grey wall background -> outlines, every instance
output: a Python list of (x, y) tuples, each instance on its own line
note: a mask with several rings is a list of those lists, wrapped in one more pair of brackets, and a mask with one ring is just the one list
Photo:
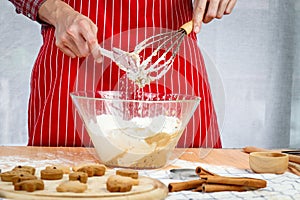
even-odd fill
[[(238, 0), (235, 10), (230, 16), (226, 16), (221, 20), (216, 20), (209, 24), (204, 25), (199, 36), (199, 43), (204, 53), (222, 130), (223, 147), (243, 147), (247, 145), (253, 145), (270, 148), (275, 147), (300, 147), (300, 55), (300, 0)], [(0, 145), (26, 145), (27, 139), (27, 108), (31, 69), (42, 41), (40, 33), (40, 26), (21, 15), (17, 15), (12, 4), (7, 1), (0, 1)]]
[(18, 144), (22, 145), (27, 143), (27, 109), (29, 89), (31, 69), (42, 41), (40, 33), (40, 26), (36, 23), (32, 22), (24, 16), (16, 14), (14, 7), (11, 3), (5, 0), (1, 0), (0, 3), (0, 144)]
[(300, 147), (300, 103), (299, 99), (300, 95), (300, 76), (299, 72), (300, 68), (300, 58), (299, 54), (300, 46), (300, 26), (299, 22), (300, 16), (300, 2), (297, 0), (254, 0), (250, 1), (244, 0), (238, 0), (236, 8), (231, 16), (223, 18), (222, 22), (216, 21), (204, 27), (199, 36), (200, 46), (203, 46), (215, 62), (224, 84), (226, 98), (225, 109), (225, 117), (222, 137), (224, 145), (236, 147), (246, 145), (253, 145), (269, 147), (284, 147), (289, 145), (293, 147)]

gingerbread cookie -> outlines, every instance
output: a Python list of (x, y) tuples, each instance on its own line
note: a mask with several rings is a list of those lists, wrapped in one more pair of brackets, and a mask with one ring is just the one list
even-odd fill
[(133, 185), (138, 185), (139, 183), (140, 182), (136, 179), (133, 179), (129, 177), (126, 177), (118, 175), (112, 175), (107, 179), (106, 184), (107, 190), (111, 192), (127, 192), (131, 190)]
[(24, 166), (18, 165), (20, 166), (16, 166), (15, 169), (14, 167), (12, 171), (25, 171), (33, 175), (35, 175), (35, 171), (36, 171), (34, 167), (28, 166)]
[(77, 167), (73, 167), (73, 170), (76, 172), (84, 172), (88, 174), (88, 177), (97, 176), (103, 176), (105, 174), (106, 168), (104, 165), (96, 164), (91, 164), (89, 165), (85, 165)]
[(134, 179), (138, 179), (138, 171), (130, 169), (120, 169), (116, 171), (116, 175), (124, 176), (133, 178)]
[(58, 169), (62, 170), (64, 174), (69, 174), (70, 172), (70, 167), (65, 166), (61, 165), (51, 165), (53, 166), (48, 166), (45, 168), (46, 170), (49, 169)]
[(44, 182), (41, 180), (25, 180), (27, 181), (23, 181), (15, 184), (14, 187), (15, 190), (24, 190), (28, 192), (32, 192), (36, 190), (44, 190)]
[(15, 176), (17, 176), (21, 174), (25, 175), (28, 174), (26, 175), (30, 174), (29, 172), (25, 171), (6, 171), (8, 172), (4, 172), (0, 174), (1, 178), (1, 181), (8, 182), (12, 182), (12, 178)]
[(68, 181), (61, 183), (56, 189), (57, 192), (67, 192), (82, 193), (87, 190), (87, 184), (82, 183), (78, 181)]
[(34, 175), (25, 173), (26, 174), (21, 173), (21, 174), (16, 175), (12, 177), (12, 182), (14, 186), (16, 183), (17, 183), (28, 180), (35, 180), (38, 178)]
[(69, 174), (69, 180), (72, 181), (77, 181), (77, 180), (81, 182), (82, 183), (87, 183), (88, 178), (88, 174), (84, 172), (81, 172), (77, 171), (79, 172), (74, 172)]
[(41, 170), (41, 179), (46, 180), (58, 180), (63, 178), (63, 171), (59, 169), (43, 169), (45, 170)]

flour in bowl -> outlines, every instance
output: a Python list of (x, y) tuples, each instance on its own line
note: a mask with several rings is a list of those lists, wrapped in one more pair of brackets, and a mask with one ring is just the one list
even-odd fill
[(96, 150), (100, 158), (106, 165), (123, 167), (146, 168), (156, 168), (164, 166), (167, 162), (170, 155), (175, 147), (182, 132), (182, 126), (181, 122), (178, 118), (160, 115), (152, 118), (148, 117), (140, 118), (142, 117), (136, 117), (129, 120), (125, 120), (116, 116), (105, 114), (97, 116), (97, 121), (91, 121), (87, 125), (88, 131), (93, 142)]

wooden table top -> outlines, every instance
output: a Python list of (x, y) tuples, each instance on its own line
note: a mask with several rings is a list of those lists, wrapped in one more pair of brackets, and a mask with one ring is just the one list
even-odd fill
[[(46, 160), (50, 158), (48, 157), (64, 160), (73, 160), (74, 163), (86, 160), (90, 162), (100, 162), (97, 158), (96, 153), (93, 148), (75, 147), (38, 147), (16, 146), (0, 146), (0, 156), (14, 156), (32, 159), (37, 160)], [(248, 154), (244, 153), (241, 149), (205, 149), (192, 148), (188, 149), (176, 149), (176, 151), (180, 152), (180, 159), (197, 162), (216, 165), (223, 165), (230, 166), (242, 169), (249, 169), (249, 161)], [(1, 163), (1, 157), (0, 160)]]
[[(204, 198), (221, 199), (248, 199), (252, 197), (261, 197), (265, 199), (272, 199), (279, 194), (281, 197), (285, 196), (292, 200), (300, 199), (300, 191), (294, 188), (300, 188), (299, 177), (291, 173), (285, 173), (281, 175), (270, 174), (266, 175), (262, 174), (252, 174), (249, 165), (249, 155), (241, 150), (243, 149), (200, 149), (194, 148), (192, 149), (176, 149), (177, 155), (181, 155), (179, 163), (184, 163), (177, 166), (170, 165), (154, 172), (150, 170), (142, 171), (144, 174), (161, 181), (166, 184), (175, 180), (169, 178), (168, 172), (170, 168), (177, 167), (185, 167), (185, 163), (187, 163), (187, 168), (194, 167), (199, 163), (209, 165), (211, 170), (215, 173), (224, 175), (225, 176), (233, 176), (237, 175), (242, 176), (249, 176), (264, 179), (269, 183), (267, 187), (257, 191), (250, 191), (243, 193), (239, 192), (235, 193), (228, 192), (223, 194), (215, 193), (202, 193), (188, 192), (190, 193), (181, 192), (169, 193), (166, 200), (187, 199), (200, 199)], [(43, 167), (46, 165), (53, 165), (60, 164), (72, 166), (81, 163), (88, 163), (95, 162), (100, 163), (95, 151), (93, 148), (71, 147), (46, 147), (6, 146), (0, 146), (0, 166), (5, 172), (5, 170), (15, 166), (25, 164), (38, 167)], [(192, 162), (181, 162), (181, 160), (192, 161)]]

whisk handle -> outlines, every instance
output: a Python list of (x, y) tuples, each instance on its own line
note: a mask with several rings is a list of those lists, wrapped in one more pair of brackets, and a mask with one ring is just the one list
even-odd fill
[(98, 49), (99, 47), (100, 53), (104, 56), (105, 56), (113, 60), (114, 60), (113, 52), (105, 49), (99, 46)]
[(113, 52), (103, 48), (99, 45), (96, 45), (96, 46), (92, 51), (93, 56), (97, 55), (99, 53), (95, 51), (99, 51), (103, 57), (104, 56), (105, 56), (113, 60), (114, 60), (114, 56)]
[(193, 21), (192, 20), (182, 25), (180, 28), (181, 29), (185, 30), (186, 34), (188, 35), (192, 32), (193, 28)]

